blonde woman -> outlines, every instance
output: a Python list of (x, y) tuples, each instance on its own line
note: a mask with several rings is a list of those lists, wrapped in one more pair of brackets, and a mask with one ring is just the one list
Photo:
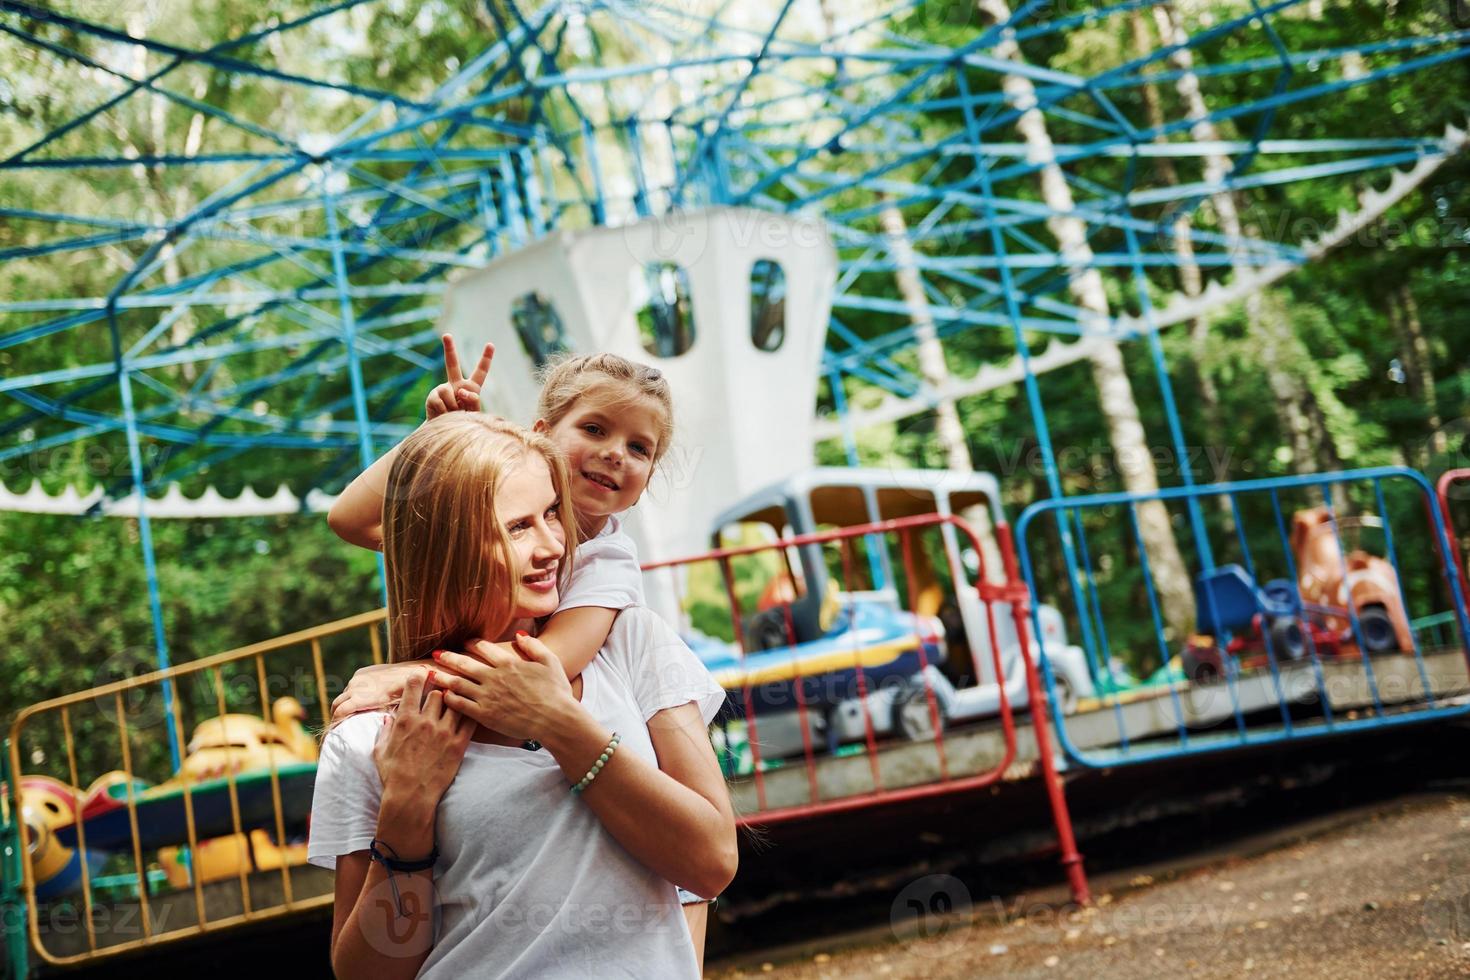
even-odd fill
[[(546, 439), (499, 420), (456, 411), (430, 421), (405, 440), (389, 475), (383, 514), (384, 555), (388, 570), (390, 659), (401, 662), (433, 655), (448, 670), (410, 677), (395, 709), (356, 714), (331, 728), (322, 746), (308, 859), (337, 873), (332, 945), (333, 970), (342, 977), (693, 977), (700, 969), (674, 886), (705, 895), (719, 893), (732, 879), (737, 863), (734, 814), (705, 730), (724, 693), (666, 624), (643, 608), (625, 609), (592, 662), (571, 682), (556, 658), (533, 636), (534, 622), (556, 610), (575, 540), (566, 472)], [(515, 655), (488, 641), (510, 641)]]

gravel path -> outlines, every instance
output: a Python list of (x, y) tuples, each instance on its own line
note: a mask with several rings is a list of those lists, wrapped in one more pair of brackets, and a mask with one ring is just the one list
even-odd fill
[(936, 874), (910, 883), (894, 895), (894, 926), (782, 953), (710, 964), (709, 977), (718, 980), (769, 975), (782, 980), (1005, 977), (1066, 978), (1290, 977), (1295, 978), (1470, 978), (1470, 797), (1420, 796), (1343, 815), (1331, 823), (1279, 834), (1267, 844), (1243, 842), (1190, 871), (1161, 870), (1095, 881), (1096, 905), (1083, 910), (1065, 906), (1061, 894), (990, 898), (974, 883)]

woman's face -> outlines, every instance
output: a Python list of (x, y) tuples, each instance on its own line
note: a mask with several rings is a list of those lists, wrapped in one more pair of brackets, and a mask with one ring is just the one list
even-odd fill
[(538, 453), (528, 453), (523, 462), (513, 468), (502, 481), (496, 493), (495, 506), (511, 545), (511, 572), (519, 581), (519, 604), (514, 613), (515, 618), (541, 618), (555, 611), (559, 603), (557, 576), (558, 562), (565, 550), (565, 536), (559, 514), (560, 503), (547, 461)]
[(538, 420), (536, 430), (546, 433), (566, 458), (577, 515), (597, 520), (621, 512), (636, 504), (649, 482), (658, 448), (657, 435), (662, 417), (662, 408), (654, 399), (633, 392), (629, 398), (582, 396), (553, 428)]

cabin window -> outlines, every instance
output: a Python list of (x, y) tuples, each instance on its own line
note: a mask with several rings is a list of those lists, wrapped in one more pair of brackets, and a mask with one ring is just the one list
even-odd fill
[(778, 351), (785, 339), (785, 295), (786, 285), (783, 267), (777, 262), (769, 259), (760, 259), (753, 263), (750, 280), (751, 302), (751, 338), (757, 349), (768, 352)]
[(517, 298), (512, 304), (511, 316), (512, 324), (526, 354), (537, 368), (545, 366), (553, 355), (567, 351), (563, 323), (553, 303), (539, 292), (531, 291)]
[(677, 264), (660, 262), (647, 264), (637, 282), (643, 297), (637, 313), (638, 330), (642, 344), (646, 352), (659, 357), (676, 357), (687, 352), (694, 343), (695, 329), (687, 270)]

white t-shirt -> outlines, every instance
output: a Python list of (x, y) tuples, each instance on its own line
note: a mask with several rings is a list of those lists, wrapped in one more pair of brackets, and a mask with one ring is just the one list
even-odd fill
[(644, 605), (641, 568), (635, 544), (623, 529), (621, 519), (610, 515), (599, 534), (581, 543), (575, 551), (572, 574), (558, 606), (558, 611), (581, 607), (598, 607), (618, 610)]
[[(440, 854), (433, 873), (436, 893), (435, 944), (418, 976), (452, 978), (675, 978), (699, 976), (689, 931), (672, 884), (644, 866), (619, 844), (580, 798), (570, 793), (568, 781), (549, 751), (472, 742), (436, 813), (436, 838)], [(602, 649), (583, 673), (582, 705), (598, 721), (623, 736), (617, 752), (632, 752), (657, 765), (646, 723), (656, 712), (693, 701), (708, 725), (726, 695), (666, 622), (644, 607), (622, 611)], [(307, 860), (333, 870), (337, 856), (366, 849), (376, 830), (382, 788), (371, 755), (384, 713), (368, 712), (350, 717), (327, 735), (320, 752)]]

